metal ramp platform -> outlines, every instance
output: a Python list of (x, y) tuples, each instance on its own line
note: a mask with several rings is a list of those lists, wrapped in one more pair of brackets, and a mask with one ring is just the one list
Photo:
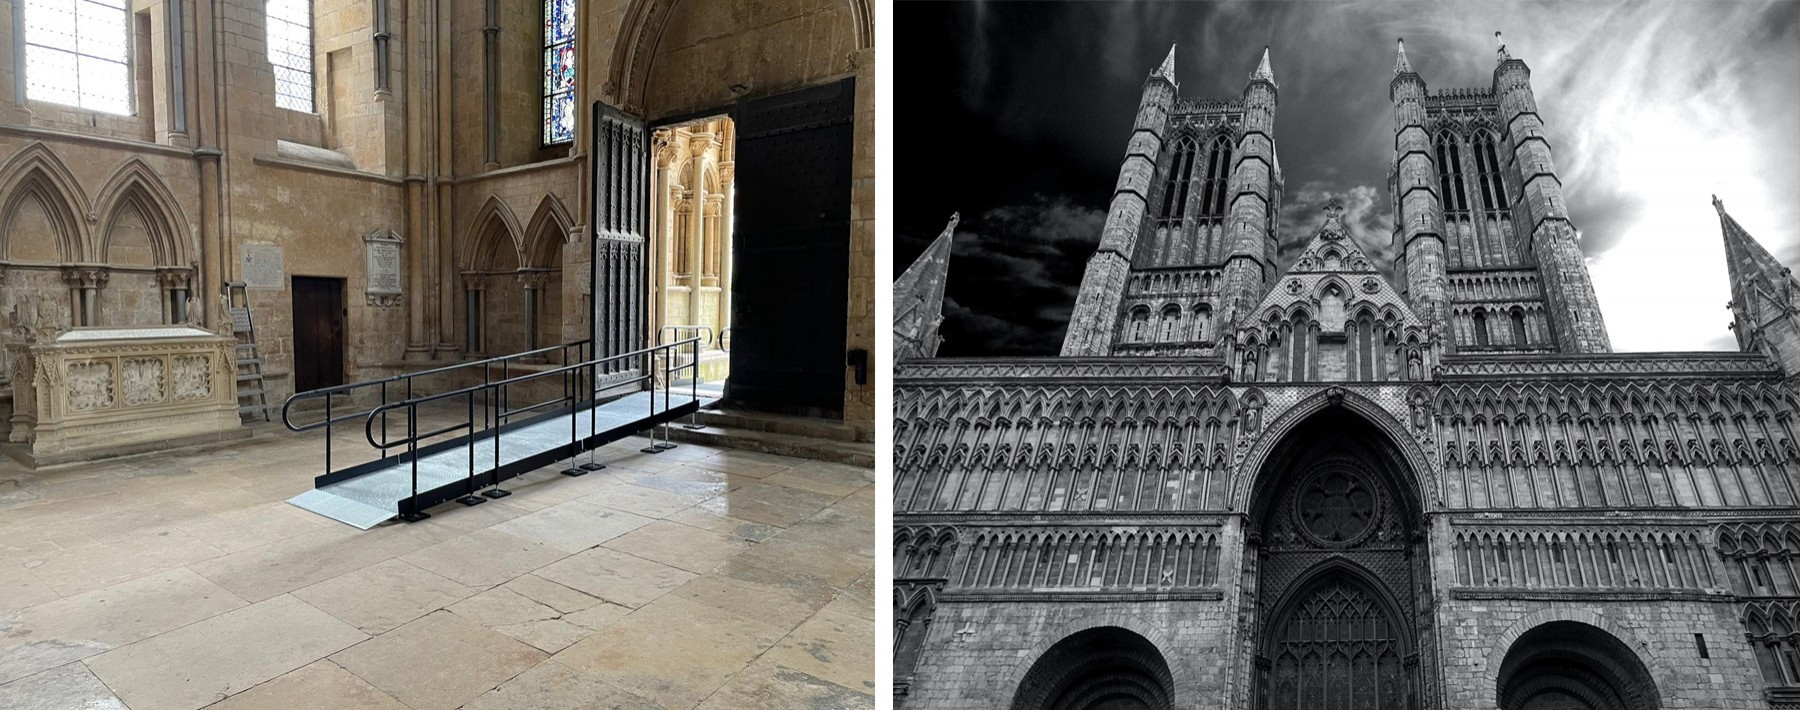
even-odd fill
[[(315, 488), (290, 498), (292, 505), (365, 530), (397, 517), (410, 522), (430, 517), (424, 510), (452, 499), (472, 505), (508, 495), (499, 485), (509, 479), (689, 415), (713, 401), (690, 380), (681, 380), (676, 349), (697, 347), (696, 339), (614, 356), (583, 359), (588, 341), (296, 395), (283, 407), (283, 420), (292, 431), (325, 430), (326, 473), (315, 478)], [(373, 458), (333, 470), (333, 424), (359, 421)], [(530, 382), (555, 378), (561, 382), (561, 396), (515, 405), (512, 398)], [(441, 383), (449, 374), (481, 378), (481, 384), (416, 396), (424, 377)], [(323, 399), (324, 419), (306, 424), (293, 423), (295, 403)], [(333, 411), (334, 394), (337, 401), (380, 398), (380, 403), (340, 415)], [(577, 363), (552, 367), (519, 367), (518, 360), (545, 357), (559, 350), (558, 359)], [(578, 476), (603, 464), (572, 465), (563, 473)], [(674, 448), (670, 442), (646, 450)], [(625, 388), (638, 391), (609, 397)]]

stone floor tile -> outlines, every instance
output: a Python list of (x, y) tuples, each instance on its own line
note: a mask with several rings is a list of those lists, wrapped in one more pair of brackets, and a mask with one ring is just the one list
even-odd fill
[(563, 615), (563, 620), (571, 622), (593, 631), (604, 629), (631, 613), (632, 609), (612, 603), (603, 603), (592, 607)]
[(448, 610), (483, 626), (492, 627), (533, 621), (559, 618), (563, 613), (504, 587), (497, 587), (472, 596), (449, 606)]
[(722, 494), (739, 485), (746, 479), (737, 478), (728, 473), (685, 465), (679, 465), (655, 473), (633, 471), (623, 474), (621, 479), (631, 484), (701, 499), (708, 498)]
[(779, 640), (785, 630), (676, 596), (663, 597), (554, 656), (556, 661), (669, 707), (690, 707), (709, 696), (731, 677)]
[(874, 598), (875, 592), (875, 574), (867, 574), (841, 591), (824, 609), (837, 613), (850, 615), (873, 621), (875, 618)]
[(686, 465), (755, 478), (762, 478), (785, 470), (795, 464), (798, 460), (753, 452), (725, 451), (710, 457), (686, 463)]
[(363, 633), (290, 595), (281, 595), (87, 659), (87, 666), (134, 710), (186, 710), (202, 707), (255, 686), (369, 638)]
[(62, 666), (21, 679), (0, 685), (0, 710), (131, 710), (80, 662), (71, 662)]
[(25, 563), (39, 579), (60, 594), (66, 596), (104, 587), (160, 571), (168, 570), (222, 555), (222, 551), (178, 530), (153, 533), (83, 548), (39, 562)]
[(582, 497), (581, 501), (654, 518), (663, 518), (701, 502), (706, 497), (680, 494), (658, 489), (643, 487), (619, 481)]
[(190, 565), (192, 569), (249, 601), (256, 602), (311, 585), (424, 547), (428, 543), (397, 526), (380, 527), (369, 531), (359, 531), (344, 524), (328, 527)]
[(632, 694), (550, 659), (539, 664), (463, 706), (463, 710), (663, 710), (663, 706)]
[(722, 515), (785, 528), (814, 514), (837, 501), (838, 497), (792, 488), (761, 483), (746, 483), (741, 486), (720, 496), (699, 503), (697, 507)]
[(695, 577), (694, 573), (618, 551), (602, 547), (579, 553), (537, 570), (538, 576), (619, 605), (636, 608), (652, 601)]
[(605, 547), (618, 550), (695, 573), (704, 573), (751, 547), (755, 543), (722, 534), (668, 521), (656, 521), (606, 543)]
[(779, 537), (784, 540), (849, 551), (863, 557), (872, 557), (876, 540), (872, 517), (850, 515), (833, 508), (826, 508), (811, 516), (788, 527)]
[(771, 572), (784, 583), (799, 581), (814, 581), (838, 588), (847, 586), (872, 569), (872, 559), (837, 548), (829, 548), (785, 540), (779, 537), (763, 542), (722, 564), (714, 571), (728, 576), (755, 581), (768, 581), (767, 577)]
[(319, 660), (209, 706), (206, 710), (271, 710), (279, 708), (319, 708), (369, 710), (409, 710), (406, 706), (329, 660)]
[(766, 483), (800, 489), (835, 497), (846, 496), (873, 483), (873, 469), (818, 462), (806, 462), (761, 479)]
[(331, 660), (412, 708), (456, 708), (546, 659), (546, 654), (449, 611), (440, 611), (409, 623), (390, 632), (333, 655)]
[(556, 505), (494, 525), (491, 529), (529, 539), (536, 540), (568, 553), (578, 552), (595, 546), (654, 522), (653, 518), (576, 500)]
[(874, 709), (875, 702), (872, 694), (858, 692), (799, 671), (762, 660), (758, 661), (738, 674), (698, 706), (696, 710), (737, 710), (745, 708), (813, 708), (837, 710)]
[(137, 641), (245, 606), (245, 602), (212, 582), (188, 570), (175, 569), (34, 606), (0, 619), (0, 683), (14, 680)]
[(9, 522), (0, 522), (0, 564), (23, 564), (29, 562), (39, 562), (80, 549), (100, 544), (82, 531), (77, 523), (11, 522), (10, 513), (0, 512), (0, 519)]
[(784, 528), (771, 525), (730, 517), (696, 505), (666, 517), (665, 519), (755, 542), (759, 542), (779, 534)]
[(672, 594), (729, 612), (753, 618), (783, 629), (792, 629), (829, 604), (835, 594), (830, 587), (822, 585), (807, 587), (787, 587), (714, 575), (703, 575), (674, 590)]
[(488, 528), (454, 538), (406, 555), (402, 559), (455, 581), (471, 586), (484, 587), (495, 586), (564, 557), (567, 553), (535, 540), (527, 539)]
[(17, 563), (0, 563), (0, 616), (17, 610), (60, 598), (58, 594), (40, 580), (29, 570)]
[(766, 660), (863, 693), (874, 693), (874, 628), (868, 619), (826, 611), (822, 611), (792, 631), (764, 656)]
[(604, 604), (603, 600), (555, 582), (550, 581), (532, 574), (527, 574), (507, 582), (503, 587), (563, 613), (571, 613)]
[(398, 559), (391, 559), (294, 591), (293, 595), (368, 634), (379, 634), (473, 595), (479, 590), (457, 583)]
[(229, 553), (248, 549), (316, 530), (336, 522), (284, 502), (270, 503), (204, 516), (179, 523), (179, 529), (200, 540)]

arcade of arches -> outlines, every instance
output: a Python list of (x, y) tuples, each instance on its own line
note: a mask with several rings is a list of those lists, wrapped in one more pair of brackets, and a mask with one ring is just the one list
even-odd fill
[[(296, 391), (588, 339), (592, 323), (591, 107), (599, 102), (645, 122), (709, 112), (734, 116), (748, 106), (823, 87), (848, 87), (854, 98), (830, 107), (843, 132), (841, 170), (830, 176), (844, 216), (828, 230), (840, 257), (833, 276), (847, 282), (841, 343), (816, 343), (830, 402), (813, 410), (872, 436), (874, 381), (843, 365), (848, 351), (873, 349), (873, 17), (868, 0), (599, 0), (456, 0), (437, 4), (388, 0), (142, 0), (86, 3), (79, 35), (91, 50), (116, 33), (127, 53), (96, 58), (125, 67), (118, 87), (103, 86), (95, 74), (80, 95), (58, 93), (47, 69), (7, 61), (0, 76), (10, 100), (0, 110), (0, 309), (48, 338), (69, 328), (193, 323), (230, 334), (222, 298), (228, 282), (244, 282), (271, 404)], [(658, 270), (634, 261), (644, 272), (626, 298), (645, 309), (627, 345), (649, 345), (658, 337), (654, 325), (702, 323), (724, 331), (732, 322), (732, 118), (680, 127), (684, 153), (672, 168), (693, 207), (661, 203), (692, 218), (657, 222), (695, 246)], [(0, 5), (0, 55), (82, 50), (55, 20), (57, 3), (18, 0)], [(325, 301), (302, 300), (295, 278), (327, 291)], [(711, 375), (722, 378), (729, 359), (716, 353)], [(10, 376), (12, 356), (0, 356), (0, 380)], [(320, 360), (339, 366), (301, 372)]]

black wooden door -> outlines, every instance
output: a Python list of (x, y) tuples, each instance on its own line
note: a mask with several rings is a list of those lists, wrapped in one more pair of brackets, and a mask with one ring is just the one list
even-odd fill
[[(649, 343), (644, 331), (647, 315), (647, 289), (646, 264), (643, 256), (648, 222), (648, 135), (644, 122), (597, 101), (593, 106), (591, 222), (594, 230), (590, 253), (591, 335), (596, 353), (604, 357), (640, 349)], [(608, 362), (603, 372), (618, 372), (640, 366), (634, 362)]]
[(735, 113), (737, 136), (731, 352), (731, 375), (727, 382), (727, 400), (751, 409), (841, 418), (845, 371), (853, 135), (854, 81), (843, 82), (740, 103)]
[(344, 279), (294, 276), (292, 280), (294, 347), (294, 382), (296, 393), (344, 384), (345, 332)]

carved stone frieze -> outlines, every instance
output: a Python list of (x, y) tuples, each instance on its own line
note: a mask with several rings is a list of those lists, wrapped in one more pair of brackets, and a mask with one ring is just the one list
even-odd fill
[(135, 406), (164, 401), (165, 377), (164, 360), (160, 357), (122, 358), (121, 379), (125, 406)]
[(67, 366), (67, 405), (71, 411), (79, 412), (110, 408), (114, 405), (113, 362), (105, 360), (69, 362)]

